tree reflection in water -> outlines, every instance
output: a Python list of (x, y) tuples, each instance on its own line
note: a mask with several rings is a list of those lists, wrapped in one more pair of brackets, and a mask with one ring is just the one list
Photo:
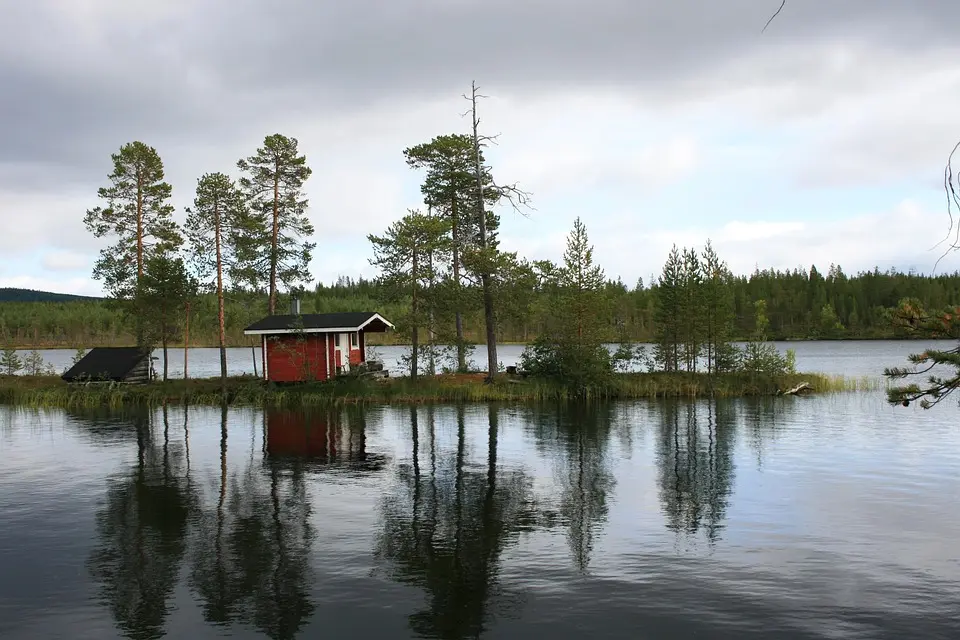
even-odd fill
[(168, 601), (179, 578), (180, 565), (185, 552), (189, 515), (196, 503), (196, 497), (189, 489), (184, 470), (185, 456), (183, 447), (170, 443), (168, 409), (162, 408), (163, 445), (156, 445), (151, 412), (136, 412), (127, 420), (137, 437), (137, 462), (132, 471), (109, 480), (105, 504), (95, 517), (99, 544), (88, 559), (91, 576), (100, 584), (99, 595), (104, 605), (109, 608), (121, 633), (130, 638), (157, 638), (164, 635), (164, 624), (169, 610)]
[(550, 411), (534, 411), (531, 416), (540, 449), (554, 460), (554, 476), (560, 488), (559, 514), (555, 524), (567, 528), (567, 539), (573, 561), (578, 571), (587, 572), (596, 537), (606, 521), (609, 509), (608, 498), (615, 486), (615, 479), (609, 467), (610, 462), (608, 453), (611, 433), (612, 407), (606, 403), (564, 406)]
[[(472, 467), (466, 459), (466, 421), (464, 407), (456, 407), (457, 444), (455, 452), (438, 452), (436, 442), (435, 408), (410, 408), (410, 428), (413, 450), (412, 463), (397, 465), (396, 488), (388, 492), (381, 505), (382, 526), (377, 545), (377, 556), (388, 564), (388, 571), (395, 580), (424, 588), (429, 601), (429, 608), (411, 615), (409, 622), (411, 629), (422, 638), (470, 638), (479, 636), (500, 607), (507, 605), (510, 599), (498, 583), (500, 555), (534, 521), (531, 479), (522, 471), (498, 467), (497, 457), (499, 422), (498, 407), (491, 405), (488, 410), (488, 443), (485, 470)], [(425, 420), (429, 441), (428, 470), (421, 466), (421, 423)]]
[[(294, 638), (316, 610), (309, 593), (313, 575), (309, 557), (317, 533), (310, 522), (312, 511), (306, 476), (313, 473), (342, 472), (363, 473), (382, 468), (385, 458), (366, 451), (366, 423), (364, 411), (268, 409), (263, 415), (264, 447), (259, 460), (253, 456), (239, 472), (228, 470), (228, 413), (221, 408), (220, 469), (215, 507), (198, 516), (196, 542), (192, 560), (191, 585), (203, 608), (206, 621), (222, 625), (236, 623), (249, 625), (272, 638)], [(251, 442), (251, 455), (257, 447)]]
[(735, 401), (720, 400), (703, 402), (665, 401), (660, 405), (661, 423), (658, 445), (660, 499), (669, 530), (693, 536), (703, 531), (710, 543), (717, 541), (721, 534), (734, 474), (733, 451), (736, 417)]

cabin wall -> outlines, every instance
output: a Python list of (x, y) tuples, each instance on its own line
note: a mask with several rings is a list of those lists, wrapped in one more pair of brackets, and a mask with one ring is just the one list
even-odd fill
[(330, 376), (333, 377), (336, 375), (336, 355), (335, 344), (333, 334), (323, 334), (326, 343), (328, 356)]
[(267, 336), (266, 345), (266, 359), (268, 380), (275, 382), (287, 382), (318, 381), (327, 379), (326, 362), (324, 356), (324, 334), (309, 334), (302, 336), (286, 335)]
[(128, 383), (133, 383), (144, 384), (150, 382), (150, 360), (147, 358), (143, 358), (133, 369), (125, 375), (122, 381)]

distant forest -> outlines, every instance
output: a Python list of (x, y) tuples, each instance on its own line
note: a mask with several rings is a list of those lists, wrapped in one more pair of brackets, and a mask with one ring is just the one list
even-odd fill
[[(899, 338), (891, 321), (890, 311), (904, 298), (918, 298), (928, 309), (960, 305), (960, 272), (935, 276), (875, 271), (849, 275), (834, 265), (824, 274), (813, 267), (808, 271), (757, 271), (749, 276), (735, 276), (731, 284), (734, 306), (734, 339), (748, 338), (754, 330), (754, 301), (766, 300), (770, 338), (777, 340)], [(119, 311), (107, 300), (16, 289), (0, 289), (0, 342), (25, 347), (84, 347), (134, 344), (135, 339)], [(605, 321), (609, 341), (624, 339), (651, 343), (655, 337), (656, 283), (635, 282), (631, 287), (619, 280), (609, 280), (604, 288), (610, 302)], [(379, 311), (389, 319), (409, 317), (409, 304), (393, 302), (377, 281), (342, 277), (333, 285), (319, 285), (303, 294), (302, 312)], [(518, 281), (514, 291), (504, 291), (500, 301), (498, 339), (506, 342), (526, 343), (537, 337), (547, 323), (547, 294), (537, 281)], [(243, 336), (243, 328), (267, 313), (263, 294), (235, 290), (225, 293), (225, 321), (228, 344), (235, 347), (253, 343)], [(214, 294), (203, 294), (192, 302), (190, 316), (190, 344), (214, 347), (217, 343), (217, 302)], [(473, 306), (475, 311), (464, 314), (464, 335), (469, 341), (482, 344), (484, 332), (483, 311)], [(384, 340), (403, 340), (402, 332), (375, 337)], [(289, 301), (281, 296), (277, 311), (283, 313)]]
[(97, 301), (99, 298), (34, 290), (30, 289), (14, 288), (0, 288), (0, 303), (15, 302), (59, 302), (82, 301)]

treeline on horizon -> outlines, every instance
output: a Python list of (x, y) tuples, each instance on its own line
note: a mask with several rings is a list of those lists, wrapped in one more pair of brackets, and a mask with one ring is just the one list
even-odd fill
[[(931, 276), (894, 271), (869, 271), (847, 276), (839, 266), (832, 266), (823, 274), (818, 269), (785, 271), (759, 270), (747, 276), (736, 276), (729, 282), (733, 301), (734, 339), (748, 339), (755, 328), (754, 302), (765, 299), (769, 322), (768, 335), (773, 340), (839, 339), (891, 339), (905, 337), (890, 319), (901, 299), (919, 299), (927, 308), (941, 308), (960, 304), (960, 272)], [(135, 336), (118, 311), (107, 300), (79, 299), (56, 302), (26, 302), (4, 301), (0, 306), (0, 341), (22, 347), (84, 347), (133, 344)], [(638, 282), (629, 287), (619, 279), (608, 280), (604, 291), (609, 300), (604, 321), (609, 342), (624, 338), (639, 342), (654, 342), (657, 334), (656, 312), (657, 283)], [(409, 317), (409, 302), (387, 300), (383, 284), (375, 280), (341, 277), (333, 284), (319, 284), (301, 294), (303, 312), (378, 311), (389, 319)], [(501, 308), (498, 337), (502, 342), (527, 343), (539, 337), (548, 321), (547, 294), (535, 283), (517, 284), (515, 294), (503, 297), (504, 302), (514, 301), (514, 308)], [(246, 346), (256, 341), (243, 336), (243, 329), (266, 313), (261, 292), (234, 290), (225, 293), (225, 326), (229, 346)], [(190, 343), (201, 346), (216, 346), (218, 338), (217, 300), (212, 293), (197, 296), (191, 307)], [(484, 343), (482, 309), (473, 309), (463, 315), (464, 337), (472, 343)], [(372, 335), (372, 343), (404, 343), (403, 333)], [(288, 309), (289, 295), (279, 296), (278, 312)]]
[(192, 203), (178, 221), (160, 153), (141, 140), (127, 143), (111, 156), (112, 171), (96, 194), (101, 203), (82, 215), (88, 232), (108, 241), (91, 273), (103, 286), (108, 298), (98, 301), (6, 302), (0, 305), (0, 339), (5, 347), (136, 345), (144, 349), (164, 348), (163, 379), (167, 379), (168, 346), (220, 346), (221, 379), (226, 383), (227, 347), (255, 344), (242, 330), (266, 314), (285, 314), (291, 294), (303, 299), (302, 312), (378, 311), (395, 323), (398, 330), (379, 339), (410, 345), (410, 371), (416, 375), (420, 348), (427, 348), (428, 373), (436, 371), (437, 348), (451, 347), (457, 351), (453, 370), (467, 372), (471, 344), (486, 344), (488, 380), (501, 368), (496, 349), (497, 342), (531, 343), (543, 366), (551, 362), (565, 370), (594, 358), (599, 370), (610, 372), (602, 342), (655, 342), (658, 346), (655, 365), (666, 371), (693, 370), (704, 349), (712, 372), (740, 367), (729, 341), (897, 337), (892, 313), (906, 299), (936, 310), (960, 302), (960, 274), (931, 277), (876, 270), (849, 276), (832, 264), (825, 275), (814, 267), (786, 272), (758, 271), (748, 276), (734, 276), (712, 247), (671, 249), (655, 282), (629, 284), (606, 277), (578, 216), (562, 261), (532, 260), (500, 247), (498, 207), (505, 205), (522, 214), (531, 196), (515, 184), (496, 180), (483, 151), (493, 137), (480, 133), (476, 85), (471, 86), (470, 133), (443, 134), (402, 150), (403, 161), (420, 175), (424, 209), (401, 212), (387, 228), (367, 236), (378, 277), (372, 280), (342, 278), (333, 285), (316, 285), (309, 268), (318, 244), (304, 188), (313, 172), (294, 137), (271, 133), (252, 154), (235, 161), (236, 177), (218, 170), (198, 177)]

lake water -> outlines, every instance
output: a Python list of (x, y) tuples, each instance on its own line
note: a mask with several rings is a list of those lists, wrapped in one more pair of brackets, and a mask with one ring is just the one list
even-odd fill
[[(817, 372), (858, 376), (881, 377), (884, 367), (906, 365), (906, 356), (925, 347), (952, 348), (956, 344), (951, 341), (927, 341), (922, 343), (906, 341), (806, 341), (802, 342), (778, 342), (774, 343), (782, 353), (791, 348), (796, 352), (798, 370), (806, 372)], [(219, 350), (214, 348), (190, 348), (187, 355), (188, 374), (192, 377), (214, 377), (220, 374)], [(253, 350), (246, 348), (228, 348), (228, 374), (233, 375), (254, 374), (254, 356), (258, 372), (260, 368), (259, 346)], [(392, 375), (404, 375), (400, 358), (409, 352), (409, 347), (399, 346), (368, 346), (368, 356), (381, 360)], [(73, 350), (54, 349), (40, 351), (44, 360), (61, 373), (69, 367), (75, 354)], [(505, 366), (516, 365), (524, 349), (524, 345), (498, 345), (498, 359)], [(184, 355), (182, 348), (169, 350), (169, 377), (183, 377)], [(487, 357), (485, 345), (477, 345), (471, 357), (474, 365), (485, 368)], [(154, 355), (158, 372), (162, 370), (162, 350), (156, 350)], [(30, 351), (19, 351), (22, 357)]]
[[(44, 638), (477, 638), (705, 638), (960, 639), (960, 429), (952, 400), (931, 411), (885, 405), (881, 391), (820, 396), (689, 402), (620, 402), (579, 409), (521, 405), (385, 406), (310, 412), (177, 406), (142, 412), (28, 410), (0, 406), (0, 639)], [(870, 375), (919, 345), (882, 351), (883, 343), (831, 343), (817, 370)]]

